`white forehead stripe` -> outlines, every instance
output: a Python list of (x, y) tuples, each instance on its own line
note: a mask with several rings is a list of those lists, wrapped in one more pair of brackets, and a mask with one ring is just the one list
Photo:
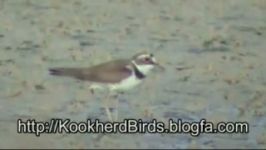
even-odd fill
[(148, 54), (143, 54), (137, 57), (139, 59), (143, 59), (148, 57), (149, 59), (150, 55)]

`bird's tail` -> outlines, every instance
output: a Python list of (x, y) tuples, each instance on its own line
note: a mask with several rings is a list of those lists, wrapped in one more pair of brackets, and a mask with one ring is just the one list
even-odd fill
[(80, 70), (76, 68), (50, 68), (49, 71), (51, 75), (60, 76), (67, 76), (76, 77), (80, 72)]

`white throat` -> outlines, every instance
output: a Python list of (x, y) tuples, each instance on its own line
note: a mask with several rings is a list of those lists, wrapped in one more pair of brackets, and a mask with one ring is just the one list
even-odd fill
[(146, 64), (138, 65), (134, 62), (136, 61), (132, 61), (132, 62), (139, 71), (146, 76), (147, 74), (148, 76), (148, 74), (154, 67), (154, 65), (150, 64)]

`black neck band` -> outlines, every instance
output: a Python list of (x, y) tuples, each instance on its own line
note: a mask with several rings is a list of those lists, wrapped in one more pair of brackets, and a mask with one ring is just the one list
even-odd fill
[(139, 71), (137, 67), (136, 68), (135, 64), (133, 64), (134, 72), (136, 76), (138, 79), (142, 79), (146, 77), (143, 73)]

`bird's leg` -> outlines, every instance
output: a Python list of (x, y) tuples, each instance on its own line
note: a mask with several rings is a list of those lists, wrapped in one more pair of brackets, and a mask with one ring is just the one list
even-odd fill
[(118, 106), (119, 102), (118, 95), (116, 95), (115, 98), (115, 114), (114, 118), (115, 120), (113, 121), (118, 121)]
[(104, 101), (105, 101), (104, 104), (105, 109), (107, 116), (110, 122), (111, 121), (112, 122), (113, 121), (109, 106), (109, 102), (111, 94), (109, 92), (108, 94)]
[[(109, 91), (108, 93), (104, 100), (104, 108), (105, 110), (109, 121), (113, 121), (109, 106), (109, 103), (111, 95)], [(91, 93), (94, 94), (95, 90), (103, 90), (103, 87), (101, 85), (97, 84), (91, 84), (89, 88)]]

